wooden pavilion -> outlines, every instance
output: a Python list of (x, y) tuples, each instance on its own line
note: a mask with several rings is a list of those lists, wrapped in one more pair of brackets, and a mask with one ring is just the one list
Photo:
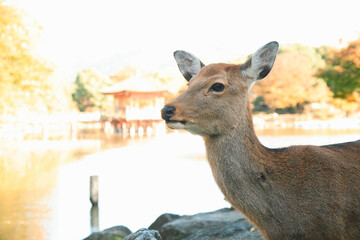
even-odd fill
[[(114, 98), (114, 108), (112, 112), (104, 113), (102, 114), (102, 118), (105, 123), (105, 132), (112, 128), (114, 133), (120, 133), (125, 136), (129, 134), (133, 137), (135, 134), (144, 135), (142, 134), (152, 135), (161, 131), (165, 131), (165, 127), (160, 112), (165, 103), (165, 96), (170, 93), (159, 83), (153, 82), (143, 77), (135, 76), (103, 89), (100, 92), (107, 95), (112, 95)], [(117, 78), (115, 76), (110, 78)]]

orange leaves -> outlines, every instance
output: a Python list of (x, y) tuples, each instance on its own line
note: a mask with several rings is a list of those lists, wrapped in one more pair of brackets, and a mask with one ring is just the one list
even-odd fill
[(323, 102), (328, 100), (331, 94), (325, 83), (320, 79), (313, 76), (316, 71), (314, 67), (314, 57), (306, 53), (298, 51), (288, 51), (278, 55), (273, 69), (267, 78), (254, 86), (254, 90), (258, 96), (262, 96), (266, 105), (273, 110), (280, 108), (294, 107), (298, 104), (301, 104), (309, 102)]
[(334, 70), (339, 73), (342, 73), (344, 70), (344, 68), (338, 65), (336, 65), (335, 67), (334, 65)]

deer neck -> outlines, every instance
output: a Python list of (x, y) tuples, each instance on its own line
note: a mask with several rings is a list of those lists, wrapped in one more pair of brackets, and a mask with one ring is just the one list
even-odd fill
[(208, 159), (212, 167), (216, 168), (221, 166), (224, 163), (229, 161), (235, 165), (241, 167), (242, 171), (252, 171), (247, 167), (253, 168), (262, 164), (264, 155), (270, 154), (267, 148), (260, 143), (255, 133), (253, 125), (252, 116), (248, 106), (246, 117), (241, 120), (233, 129), (225, 134), (207, 137), (204, 137)]
[(263, 195), (264, 189), (258, 184), (266, 180), (266, 164), (264, 164), (264, 160), (268, 159), (270, 153), (268, 149), (261, 144), (256, 135), (253, 126), (251, 113), (248, 106), (247, 115), (232, 132), (227, 134), (204, 138), (209, 163), (216, 181), (226, 198), (231, 204), (247, 215), (251, 215), (251, 209), (256, 203), (255, 199)]

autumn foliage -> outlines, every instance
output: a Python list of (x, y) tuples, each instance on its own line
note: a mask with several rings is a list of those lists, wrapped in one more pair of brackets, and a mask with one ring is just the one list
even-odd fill
[(355, 41), (349, 43), (348, 46), (341, 49), (340, 50), (332, 48), (326, 48), (323, 55), (326, 62), (326, 67), (320, 70), (318, 76), (324, 79), (334, 94), (334, 105), (346, 110), (348, 112), (360, 111), (359, 107), (360, 105), (360, 38)]
[[(45, 59), (39, 58), (34, 52), (34, 38), (40, 34), (41, 28), (24, 13), (4, 0), (0, 0), (0, 116), (13, 115), (23, 112), (27, 113), (44, 114), (54, 111), (64, 112), (73, 110), (75, 107), (80, 111), (104, 110), (112, 107), (112, 102), (98, 91), (102, 88), (135, 75), (138, 69), (119, 65), (120, 72), (112, 74), (117, 78), (111, 78), (93, 69), (84, 69), (78, 73), (73, 83), (64, 81), (63, 77), (54, 75), (56, 67)], [(347, 115), (360, 112), (360, 38), (341, 49), (326, 46), (318, 48), (309, 47), (298, 44), (286, 45), (282, 44), (273, 69), (266, 79), (255, 84), (252, 90), (252, 98), (251, 103), (255, 112), (280, 113), (314, 113), (315, 108), (327, 117), (336, 116), (341, 112)], [(157, 68), (156, 72), (151, 72), (143, 75), (151, 81), (157, 81), (168, 86), (171, 91), (178, 90), (184, 85), (178, 75), (167, 75)]]
[(34, 111), (46, 112), (52, 109), (53, 95), (51, 93), (52, 87), (48, 79), (53, 70), (52, 65), (45, 60), (38, 57), (33, 54), (33, 43), (32, 39), (39, 33), (40, 27), (19, 10), (12, 6), (6, 3), (6, 1), (0, 0), (0, 114), (9, 115), (16, 114), (21, 109), (27, 109), (29, 112)]
[(326, 47), (318, 48), (307, 47), (299, 45), (289, 45), (281, 48), (272, 71), (266, 79), (257, 83), (253, 88), (253, 104), (255, 112), (259, 111), (285, 113), (302, 113), (312, 111), (312, 106), (321, 106), (321, 111), (326, 112), (328, 117), (339, 112), (335, 108), (341, 108), (347, 111), (356, 111), (359, 107), (360, 61), (360, 40), (350, 43), (349, 48), (338, 50)]

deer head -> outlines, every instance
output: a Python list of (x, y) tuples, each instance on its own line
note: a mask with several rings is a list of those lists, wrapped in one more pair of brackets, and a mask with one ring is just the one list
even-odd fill
[(247, 120), (249, 104), (248, 95), (249, 90), (255, 82), (266, 77), (272, 68), (275, 60), (278, 49), (278, 42), (270, 42), (255, 52), (252, 57), (243, 64), (239, 65), (221, 63), (205, 65), (196, 57), (192, 54), (184, 51), (175, 51), (174, 56), (180, 70), (183, 75), (188, 82), (188, 89), (179, 96), (167, 104), (162, 110), (162, 118), (165, 120), (168, 127), (174, 129), (184, 129), (192, 133), (206, 137), (226, 134), (244, 125)]

